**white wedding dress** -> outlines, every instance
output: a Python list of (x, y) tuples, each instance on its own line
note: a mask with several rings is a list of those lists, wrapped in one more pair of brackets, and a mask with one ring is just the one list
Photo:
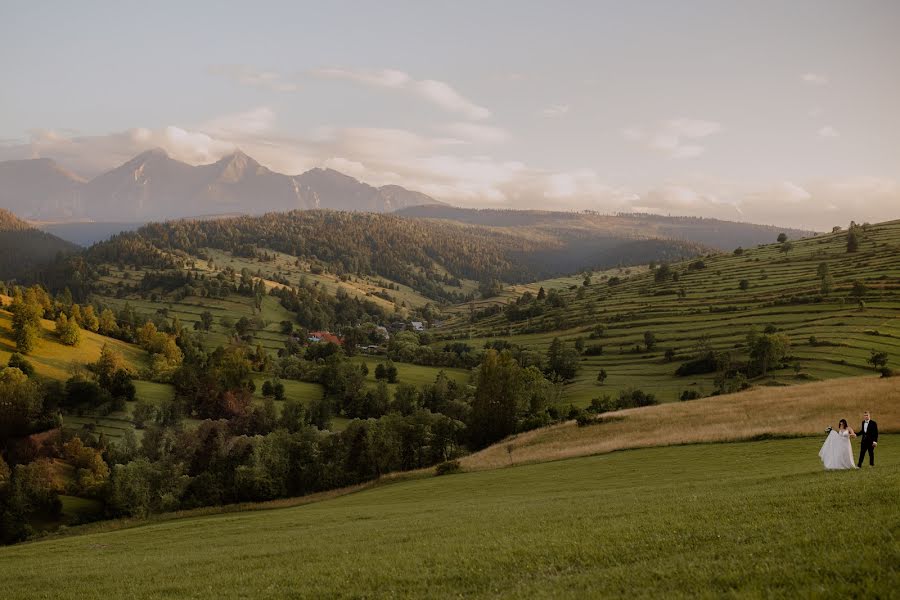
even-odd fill
[(819, 453), (821, 459), (826, 470), (849, 469), (853, 469), (857, 468), (854, 462), (851, 444), (848, 430), (839, 431), (837, 430), (832, 430), (825, 441)]

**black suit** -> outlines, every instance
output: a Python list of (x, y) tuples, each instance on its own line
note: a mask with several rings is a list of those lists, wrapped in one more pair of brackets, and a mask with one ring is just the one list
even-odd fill
[(865, 456), (868, 452), (870, 465), (874, 467), (874, 445), (878, 440), (878, 430), (877, 423), (873, 420), (869, 420), (868, 425), (868, 429), (865, 429), (865, 421), (860, 427), (858, 435), (861, 439), (861, 448), (858, 463), (858, 467), (862, 467)]

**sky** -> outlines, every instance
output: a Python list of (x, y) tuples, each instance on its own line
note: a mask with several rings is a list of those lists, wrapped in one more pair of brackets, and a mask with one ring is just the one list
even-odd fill
[(40, 2), (0, 0), (0, 159), (47, 157), (88, 178), (150, 148), (163, 147), (172, 157), (195, 164), (212, 162), (238, 148), (273, 170), (294, 175), (314, 167), (331, 167), (374, 185), (399, 184), (460, 206), (646, 212), (696, 215), (826, 230), (840, 223), (900, 219), (900, 1), (573, 1), (189, 2)]

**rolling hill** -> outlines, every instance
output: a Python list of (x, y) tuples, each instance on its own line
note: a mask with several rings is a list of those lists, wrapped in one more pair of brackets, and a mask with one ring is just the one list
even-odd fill
[(36, 229), (4, 209), (0, 209), (0, 280), (7, 280), (25, 278), (34, 278), (40, 268), (60, 255), (72, 254), (79, 250), (77, 246), (53, 235)]
[(270, 170), (239, 150), (211, 164), (194, 166), (172, 159), (161, 148), (145, 152), (109, 171), (87, 180), (66, 171), (49, 158), (0, 162), (0, 205), (24, 217), (43, 220), (80, 219), (130, 222), (237, 213), (251, 214), (298, 209), (326, 208), (343, 210), (385, 212), (419, 204), (441, 204), (428, 196), (396, 186), (373, 187), (331, 169), (315, 169), (296, 176), (282, 174)]
[[(872, 373), (871, 352), (886, 352), (890, 366), (900, 362), (900, 221), (854, 228), (861, 241), (856, 252), (847, 252), (848, 231), (841, 231), (806, 239), (716, 254), (667, 266), (666, 277), (659, 270), (609, 271), (595, 277), (584, 287), (581, 276), (546, 282), (546, 289), (559, 291), (554, 305), (536, 299), (541, 283), (515, 287), (496, 298), (459, 306), (440, 328), (432, 332), (435, 348), (457, 339), (476, 349), (495, 339), (544, 354), (555, 337), (573, 347), (578, 339), (585, 349), (578, 360), (580, 369), (574, 380), (563, 387), (563, 400), (584, 407), (593, 399), (635, 388), (654, 394), (661, 401), (675, 401), (684, 394), (706, 396), (717, 391), (718, 368), (677, 376), (676, 369), (710, 350), (732, 361), (735, 369), (747, 363), (746, 335), (754, 328), (784, 334), (790, 341), (790, 351), (777, 368), (754, 380), (754, 384), (787, 385), (807, 381)], [(647, 348), (645, 336), (649, 331), (654, 337), (652, 348)], [(602, 384), (596, 380), (601, 369), (608, 375)]]
[(413, 218), (422, 218), (485, 226), (505, 231), (530, 232), (534, 235), (550, 235), (568, 240), (571, 247), (595, 244), (610, 237), (627, 238), (651, 238), (687, 241), (722, 250), (730, 250), (737, 246), (750, 247), (770, 242), (783, 232), (793, 239), (813, 236), (816, 232), (771, 226), (696, 217), (673, 217), (650, 214), (628, 214), (606, 215), (590, 211), (570, 212), (530, 210), (468, 209), (449, 206), (413, 206), (397, 211), (397, 215)]
[[(341, 495), (329, 494), (312, 503), (289, 501), (244, 507), (255, 510), (208, 515), (188, 513), (156, 523), (126, 522), (89, 526), (81, 533), (0, 549), (0, 590), (8, 597), (41, 598), (57, 594), (94, 598), (124, 595), (147, 597), (441, 597), (576, 598), (606, 596), (693, 598), (697, 597), (815, 595), (823, 591), (888, 598), (900, 583), (896, 566), (900, 553), (893, 530), (900, 487), (898, 435), (884, 435), (878, 470), (824, 473), (816, 455), (822, 436), (738, 443), (686, 445), (644, 449), (424, 479), (399, 480)], [(835, 543), (835, 528), (851, 520), (872, 533)], [(130, 573), (127, 579), (113, 581), (103, 575), (111, 568)], [(607, 424), (582, 429), (600, 439)], [(189, 566), (172, 572), (172, 561)], [(809, 386), (815, 398), (821, 398), (821, 389)], [(791, 416), (790, 403), (777, 410)], [(822, 406), (822, 417), (835, 417)]]

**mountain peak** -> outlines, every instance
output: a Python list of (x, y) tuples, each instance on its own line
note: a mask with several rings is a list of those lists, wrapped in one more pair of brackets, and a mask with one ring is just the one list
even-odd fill
[(160, 147), (155, 147), (141, 153), (134, 158), (133, 161), (140, 160), (146, 160), (154, 158), (164, 158), (168, 159), (170, 157), (166, 150)]

